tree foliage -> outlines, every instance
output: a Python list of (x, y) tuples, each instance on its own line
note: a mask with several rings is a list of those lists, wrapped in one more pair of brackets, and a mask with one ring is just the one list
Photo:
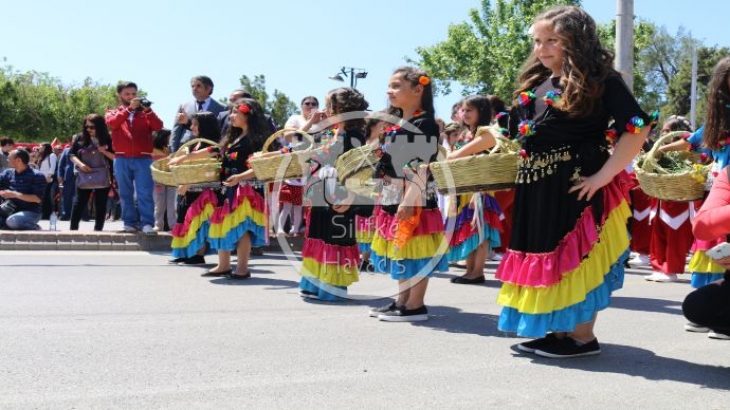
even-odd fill
[(64, 86), (59, 79), (44, 73), (34, 71), (18, 72), (8, 65), (0, 68), (0, 135), (11, 137), (17, 141), (44, 141), (49, 142), (56, 138), (63, 142), (69, 140), (71, 135), (80, 131), (83, 118), (91, 113), (103, 114), (106, 108), (114, 107), (117, 101), (115, 87), (108, 85), (101, 85), (88, 78), (80, 85)]
[[(515, 82), (523, 63), (531, 52), (531, 40), (527, 32), (529, 25), (536, 15), (546, 8), (559, 4), (571, 4), (580, 6), (580, 1), (539, 0), (498, 0), (494, 2), (482, 0), (480, 9), (469, 9), (467, 21), (450, 25), (446, 40), (435, 45), (416, 49), (419, 59), (410, 61), (422, 67), (434, 77), (437, 90), (442, 94), (450, 94), (453, 82), (457, 82), (464, 86), (463, 94), (495, 94), (509, 102), (516, 86)], [(721, 58), (730, 54), (730, 48), (706, 47), (683, 28), (679, 28), (676, 35), (669, 34), (664, 26), (658, 27), (652, 22), (637, 17), (634, 27), (634, 93), (643, 108), (647, 111), (659, 109), (663, 119), (672, 114), (689, 116), (693, 50), (697, 49), (698, 65), (697, 123), (702, 124), (706, 108), (706, 94), (713, 68)], [(605, 47), (612, 49), (616, 39), (616, 21), (598, 26), (599, 35)]]
[(279, 126), (283, 126), (289, 117), (297, 112), (298, 107), (287, 95), (275, 88), (271, 98), (266, 90), (266, 81), (264, 75), (255, 75), (252, 81), (248, 76), (244, 75), (240, 77), (240, 82), (243, 88), (249, 92), (261, 105), (265, 112), (269, 114)]
[[(730, 50), (726, 47), (719, 48), (715, 47), (706, 47), (702, 46), (697, 49), (697, 59), (698, 63), (697, 76), (697, 103), (696, 126), (701, 125), (704, 121), (705, 116), (707, 109), (707, 94), (709, 90), (709, 85), (714, 67), (720, 59), (730, 55)], [(691, 101), (691, 86), (692, 56), (691, 52), (683, 58), (676, 74), (671, 79), (666, 90), (667, 100), (667, 104), (665, 110), (668, 114), (678, 114), (689, 116)]]
[(528, 34), (529, 27), (535, 16), (544, 9), (559, 4), (580, 5), (580, 0), (496, 0), (493, 8), (490, 0), (482, 0), (480, 9), (472, 9), (468, 11), (469, 21), (450, 25), (447, 40), (432, 46), (416, 48), (420, 60), (410, 61), (423, 68), (436, 80), (435, 84), (440, 93), (447, 94), (451, 92), (452, 81), (457, 81), (465, 87), (462, 94), (495, 94), (509, 101), (515, 88), (515, 82), (522, 64), (527, 58), (531, 50), (531, 40)]
[[(634, 26), (634, 43), (633, 52), (634, 56), (633, 77), (633, 91), (639, 102), (645, 109), (653, 110), (662, 104), (660, 104), (662, 97), (657, 91), (657, 81), (651, 70), (647, 69), (646, 65), (639, 63), (645, 60), (656, 36), (657, 28), (653, 23), (641, 20), (638, 20)], [(597, 26), (597, 31), (603, 47), (613, 50), (616, 39), (616, 21), (613, 20), (609, 23)]]

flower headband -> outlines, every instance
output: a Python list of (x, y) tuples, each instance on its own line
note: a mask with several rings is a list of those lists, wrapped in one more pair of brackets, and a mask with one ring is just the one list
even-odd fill
[(421, 75), (418, 79), (419, 84), (423, 86), (429, 85), (431, 81), (430, 78), (425, 75)]
[(241, 104), (238, 108), (238, 112), (242, 113), (243, 114), (250, 114), (251, 110), (251, 109), (248, 105), (244, 104)]

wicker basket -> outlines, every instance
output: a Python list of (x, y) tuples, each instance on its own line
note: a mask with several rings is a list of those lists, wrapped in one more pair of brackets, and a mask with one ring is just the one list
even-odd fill
[(156, 183), (168, 186), (177, 186), (173, 178), (172, 173), (169, 166), (170, 156), (155, 160), (151, 165), (152, 178)]
[(679, 172), (672, 172), (662, 167), (659, 163), (662, 157), (669, 154), (658, 149), (662, 146), (671, 142), (674, 138), (685, 135), (684, 130), (670, 133), (658, 139), (650, 151), (639, 157), (634, 170), (641, 188), (647, 195), (661, 200), (678, 201), (691, 201), (703, 198), (705, 191), (705, 181), (712, 165), (700, 164), (700, 155), (689, 151), (676, 151), (672, 152), (676, 159), (686, 161), (693, 165), (699, 164), (698, 169)]
[[(312, 154), (312, 147), (314, 144), (314, 138), (309, 134), (293, 128), (285, 128), (274, 133), (266, 140), (260, 153), (255, 154), (249, 159), (249, 163), (255, 174), (257, 179), (261, 182), (268, 182), (281, 181), (292, 178), (300, 178), (309, 173), (308, 162)], [(305, 149), (301, 151), (296, 151), (283, 154), (257, 158), (257, 155), (265, 153), (271, 144), (280, 136), (290, 132), (304, 135), (309, 141), (309, 146)]]
[[(218, 182), (220, 179), (220, 173), (221, 159), (211, 157), (202, 159), (187, 161), (177, 165), (170, 166), (173, 182), (177, 185), (186, 185), (213, 182)], [(174, 155), (176, 157), (183, 155), (188, 147), (203, 142), (217, 147), (218, 144), (210, 140), (199, 138), (184, 143)]]
[(370, 143), (360, 147), (351, 149), (337, 158), (335, 165), (339, 182), (343, 182), (357, 174), (362, 174), (355, 179), (363, 179), (361, 176), (370, 171), (370, 176), (379, 160), (376, 154), (379, 147), (378, 143)]
[[(377, 186), (377, 182), (373, 177), (373, 173), (377, 164), (379, 159), (376, 153), (379, 148), (379, 143), (369, 143), (369, 144), (353, 149), (341, 155), (336, 162), (337, 175), (339, 183), (344, 183), (345, 189), (361, 195), (372, 196)], [(441, 161), (445, 160), (447, 152), (443, 146), (438, 147), (437, 161)]]
[[(491, 127), (487, 128), (495, 138), (497, 145), (487, 154), (472, 155), (466, 158), (437, 162), (429, 165), (440, 194), (454, 194), (469, 193), (493, 190), (501, 190), (514, 187), (516, 183), (520, 145), (516, 142), (503, 137), (499, 131)], [(483, 129), (477, 129), (477, 134)]]

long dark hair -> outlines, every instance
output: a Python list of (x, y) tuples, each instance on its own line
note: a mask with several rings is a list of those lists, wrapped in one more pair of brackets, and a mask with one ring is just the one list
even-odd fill
[(473, 136), (478, 127), (488, 125), (492, 122), (492, 108), (488, 98), (480, 95), (475, 95), (465, 98), (462, 103), (462, 104), (477, 110), (479, 118), (477, 124), (471, 125), (463, 124), (468, 127)]
[[(396, 68), (392, 75), (401, 75), (403, 79), (413, 87), (422, 86), (423, 90), (421, 101), (421, 109), (425, 111), (427, 116), (435, 119), (435, 113), (433, 92), (432, 81), (430, 77), (424, 70), (418, 68), (407, 66)], [(390, 114), (402, 117), (402, 112), (399, 108), (392, 107)], [(425, 77), (429, 82), (425, 85), (421, 84), (421, 77)]]
[[(584, 117), (594, 112), (604, 91), (603, 82), (610, 76), (619, 74), (613, 67), (614, 53), (603, 47), (597, 34), (595, 20), (583, 10), (574, 6), (555, 6), (536, 16), (532, 26), (542, 23), (549, 23), (563, 46), (562, 74), (560, 80), (563, 90), (560, 100), (555, 104), (556, 108), (568, 113), (570, 117)], [(531, 90), (551, 76), (553, 72), (541, 63), (533, 49), (519, 77), (519, 85), (513, 97), (517, 98), (520, 92)]]
[[(506, 104), (502, 99), (495, 95), (488, 95), (487, 98), (491, 104), (492, 110), (492, 114), (493, 118), (500, 113), (506, 113), (510, 111)], [(508, 128), (509, 124), (509, 115), (503, 115), (495, 119), (496, 124), (501, 128)]]
[(89, 146), (92, 142), (91, 137), (86, 127), (86, 123), (89, 122), (95, 127), (96, 135), (99, 145), (106, 145), (107, 147), (111, 147), (111, 138), (103, 116), (97, 114), (88, 114), (82, 122), (82, 130), (79, 142), (82, 146)]
[[(365, 121), (365, 132), (364, 136), (366, 141), (368, 141), (372, 138), (373, 129), (377, 124), (383, 121), (377, 114), (387, 114), (387, 110), (381, 110), (367, 117)], [(382, 129), (379, 136), (379, 140), (382, 144), (383, 140)]]
[[(243, 105), (248, 106), (249, 113), (242, 113), (248, 118), (248, 135), (250, 139), (251, 147), (253, 151), (260, 151), (265, 139), (270, 133), (271, 129), (268, 124), (264, 116), (263, 111), (260, 105), (256, 100), (248, 98), (243, 98), (234, 102), (231, 108), (231, 112), (236, 111)], [(234, 126), (231, 121), (231, 126), (221, 142), (221, 148), (224, 152), (227, 150), (231, 142), (235, 141), (244, 132), (241, 128)]]
[(163, 151), (169, 146), (169, 142), (171, 135), (171, 129), (163, 128), (158, 131), (152, 132), (153, 138), (153, 148)]
[(43, 143), (40, 150), (39, 155), (39, 159), (38, 164), (42, 163), (45, 159), (49, 157), (52, 152), (53, 154), (53, 149), (50, 143)]
[(198, 138), (203, 138), (211, 140), (215, 142), (220, 142), (221, 134), (219, 123), (217, 117), (214, 113), (207, 111), (202, 111), (194, 114), (191, 120), (197, 121), (198, 125)]
[(718, 143), (726, 138), (729, 131), (730, 133), (730, 89), (728, 85), (728, 79), (730, 76), (730, 57), (725, 57), (716, 64), (710, 83), (710, 88), (708, 94), (708, 103), (707, 118), (704, 126), (703, 137), (703, 146), (712, 149), (716, 149)]
[[(346, 87), (342, 87), (333, 90), (328, 93), (328, 100), (334, 114), (338, 114), (356, 111), (365, 111), (369, 106), (368, 102), (365, 100), (364, 95), (354, 88)], [(344, 129), (347, 130), (355, 128), (361, 133), (365, 133), (365, 120), (361, 118), (346, 121), (343, 125)]]

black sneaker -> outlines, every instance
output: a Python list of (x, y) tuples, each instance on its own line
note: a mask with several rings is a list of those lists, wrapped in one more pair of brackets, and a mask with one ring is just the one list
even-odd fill
[(521, 343), (517, 345), (518, 350), (529, 353), (533, 353), (537, 350), (540, 350), (545, 347), (555, 342), (560, 339), (553, 333), (548, 333), (545, 337), (526, 342)]
[(398, 308), (395, 302), (391, 302), (390, 304), (377, 308), (374, 308), (370, 310), (369, 315), (371, 317), (377, 317), (381, 314), (389, 312), (396, 311)]
[(300, 296), (301, 297), (307, 299), (319, 299), (317, 293), (312, 292), (304, 290), (300, 290), (299, 294)]
[(379, 321), (394, 322), (415, 322), (428, 320), (428, 311), (425, 305), (415, 309), (409, 310), (404, 307), (400, 307), (393, 311), (383, 313), (378, 316)]
[(601, 352), (600, 346), (596, 338), (590, 342), (580, 345), (576, 344), (576, 340), (570, 337), (564, 337), (566, 338), (558, 339), (556, 342), (537, 350), (534, 353), (540, 356), (551, 358), (570, 358), (587, 356), (600, 354)]
[(177, 264), (182, 263), (188, 259), (184, 257), (180, 257), (178, 258), (172, 259), (167, 262), (169, 264)]
[(181, 262), (185, 265), (201, 265), (205, 264), (205, 261), (204, 256), (200, 255), (195, 255), (189, 258), (185, 259)]

